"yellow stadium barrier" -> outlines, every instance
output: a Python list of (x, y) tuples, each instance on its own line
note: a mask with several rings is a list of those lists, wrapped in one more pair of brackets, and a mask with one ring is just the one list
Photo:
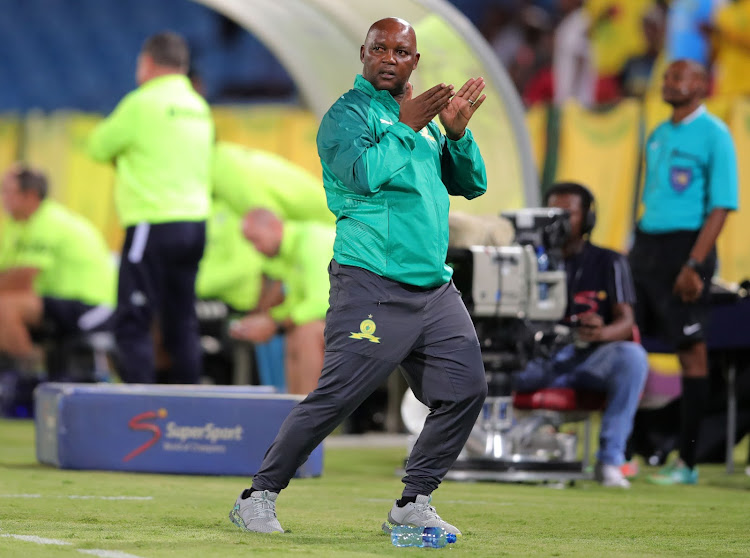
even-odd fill
[(588, 186), (597, 198), (597, 223), (592, 239), (597, 244), (619, 251), (626, 249), (632, 229), (632, 219), (636, 180), (639, 160), (641, 105), (634, 100), (625, 100), (606, 113), (591, 112), (576, 103), (569, 103), (564, 106), (561, 117), (558, 162), (556, 180), (570, 180), (580, 182)]
[(529, 133), (533, 155), (539, 177), (543, 175), (545, 161), (547, 150), (547, 131), (548, 107), (538, 104), (528, 109), (526, 113), (526, 123)]
[(21, 126), (20, 119), (14, 115), (4, 115), (0, 117), (0, 169), (5, 170), (9, 165), (17, 160), (19, 156), (19, 142)]
[(115, 213), (113, 196), (114, 180), (113, 166), (96, 163), (86, 154), (86, 140), (101, 116), (70, 112), (56, 112), (49, 115), (33, 113), (26, 118), (26, 134), (23, 155), (25, 161), (44, 170), (50, 181), (50, 196), (91, 221), (103, 234), (112, 250), (119, 250), (122, 241), (123, 233)]
[(738, 282), (750, 278), (750, 251), (747, 246), (747, 240), (750, 236), (750, 160), (742, 154), (750, 153), (750, 99), (746, 98), (735, 102), (729, 116), (729, 126), (733, 136), (738, 157), (739, 183), (739, 211), (731, 215), (718, 241), (718, 251), (720, 263), (720, 276), (729, 281)]
[[(597, 197), (598, 224), (593, 237), (595, 242), (617, 250), (626, 249), (632, 232), (633, 203), (636, 197), (635, 187), (640, 159), (640, 125), (647, 132), (671, 114), (668, 106), (658, 99), (641, 103), (631, 100), (623, 101), (607, 113), (592, 112), (572, 103), (562, 108), (556, 180), (578, 180), (589, 186)], [(31, 113), (23, 120), (13, 116), (0, 117), (0, 163), (3, 169), (16, 159), (21, 159), (42, 168), (50, 177), (52, 197), (88, 218), (102, 231), (113, 250), (120, 250), (122, 231), (115, 213), (113, 201), (114, 173), (111, 166), (95, 163), (85, 154), (85, 143), (89, 134), (102, 116), (69, 112), (58, 112), (50, 115)], [(214, 107), (218, 138), (274, 152), (321, 176), (315, 144), (318, 122), (313, 114), (301, 108), (284, 105), (263, 104), (246, 107)], [(740, 156), (740, 211), (731, 217), (719, 241), (720, 275), (731, 282), (750, 278), (750, 252), (745, 247), (745, 239), (750, 236), (750, 209), (746, 192), (750, 192), (750, 161)], [(739, 154), (750, 152), (750, 99), (735, 101), (725, 98), (712, 98), (707, 103), (708, 110), (729, 122)], [(538, 106), (529, 110), (526, 117), (536, 163), (541, 176), (547, 156), (547, 107)]]
[(218, 139), (272, 152), (284, 157), (308, 170), (316, 176), (321, 176), (322, 172), (317, 154), (315, 139), (318, 127), (318, 121), (312, 113), (301, 108), (282, 105), (265, 104), (247, 107), (231, 106), (214, 107), (213, 112)]
[[(19, 158), (20, 119), (14, 115), (3, 115), (0, 119), (0, 173), (4, 172), (9, 166)], [(4, 217), (4, 212), (0, 206), (0, 224)]]

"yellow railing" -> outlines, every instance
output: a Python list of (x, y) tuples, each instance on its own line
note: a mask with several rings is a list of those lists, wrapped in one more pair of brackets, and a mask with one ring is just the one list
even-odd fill
[[(574, 103), (567, 104), (559, 112), (536, 108), (526, 113), (535, 158), (538, 162), (540, 176), (546, 177), (547, 185), (554, 180), (576, 180), (590, 187), (597, 197), (598, 222), (593, 235), (594, 241), (616, 250), (626, 251), (631, 239), (641, 176), (642, 147), (645, 137), (660, 122), (669, 117), (670, 108), (661, 101), (642, 103), (628, 99), (604, 111), (589, 111)], [(740, 281), (750, 277), (750, 250), (746, 248), (746, 239), (750, 237), (750, 162), (743, 154), (750, 152), (750, 98), (738, 99), (712, 98), (706, 102), (708, 110), (726, 122), (734, 138), (738, 156), (739, 172), (740, 210), (730, 216), (728, 224), (719, 239), (720, 275), (729, 281)]]
[[(624, 101), (606, 111), (588, 111), (571, 102), (557, 114), (545, 107), (535, 108), (526, 113), (533, 153), (541, 175), (548, 180), (576, 180), (587, 184), (597, 196), (598, 223), (593, 240), (614, 249), (626, 250), (630, 241), (640, 174), (641, 149), (644, 137), (657, 123), (669, 115), (669, 108), (662, 103), (643, 103)], [(31, 113), (22, 119), (12, 115), (0, 115), (0, 166), (3, 170), (14, 160), (22, 159), (45, 170), (51, 179), (51, 196), (90, 219), (104, 233), (112, 249), (119, 250), (122, 234), (113, 205), (114, 172), (111, 167), (93, 162), (85, 153), (85, 140), (100, 116), (73, 112), (57, 112), (45, 115)], [(320, 168), (315, 145), (318, 120), (308, 111), (293, 106), (268, 104), (237, 107), (216, 107), (214, 111), (218, 138), (278, 153), (319, 176)], [(707, 103), (709, 110), (726, 121), (734, 137), (739, 157), (741, 210), (730, 219), (719, 241), (721, 276), (736, 282), (750, 277), (750, 251), (744, 246), (750, 235), (750, 159), (740, 155), (750, 152), (750, 99), (733, 100), (713, 99)], [(555, 120), (551, 127), (550, 114)]]

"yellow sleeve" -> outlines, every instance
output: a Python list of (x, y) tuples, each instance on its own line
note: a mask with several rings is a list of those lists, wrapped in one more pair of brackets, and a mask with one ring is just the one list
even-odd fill
[(93, 131), (88, 142), (88, 153), (95, 160), (101, 162), (111, 162), (130, 145), (137, 122), (137, 98), (131, 93), (122, 100), (111, 114), (100, 123)]

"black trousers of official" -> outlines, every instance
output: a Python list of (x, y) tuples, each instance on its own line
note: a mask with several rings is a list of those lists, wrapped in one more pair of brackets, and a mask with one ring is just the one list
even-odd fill
[(407, 382), (418, 399), (430, 408), (424, 427), (409, 457), (406, 468), (404, 496), (429, 495), (436, 489), (460, 453), (475, 423), (487, 393), (487, 386), (480, 348), (474, 326), (457, 290), (452, 282), (433, 289), (421, 289), (386, 279), (361, 268), (341, 265), (333, 260), (329, 268), (330, 282), (329, 309), (326, 318), (324, 367), (317, 388), (292, 410), (265, 456), (260, 469), (253, 479), (253, 488), (277, 492), (286, 487), (299, 466), (304, 463), (314, 448), (348, 416), (400, 365)]
[(195, 309), (195, 280), (205, 244), (205, 221), (155, 224), (142, 223), (127, 228), (120, 264), (118, 286), (118, 303), (115, 320), (115, 334), (118, 351), (118, 367), (122, 381), (130, 383), (154, 383), (156, 379), (153, 331), (154, 319), (159, 323), (163, 344), (171, 359), (170, 381), (174, 383), (199, 383), (201, 371), (201, 354), (198, 321)]

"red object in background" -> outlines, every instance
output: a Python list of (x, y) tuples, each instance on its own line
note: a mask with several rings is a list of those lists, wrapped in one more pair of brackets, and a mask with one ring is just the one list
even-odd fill
[(597, 80), (595, 98), (597, 104), (610, 104), (619, 100), (622, 96), (619, 82), (616, 76), (599, 76)]
[(530, 78), (523, 91), (522, 97), (526, 106), (530, 107), (535, 104), (540, 103), (552, 103), (554, 96), (552, 66), (547, 66), (539, 70), (534, 76)]
[(518, 409), (524, 409), (528, 410), (541, 409), (560, 411), (595, 411), (602, 410), (606, 403), (606, 393), (588, 390), (577, 390), (570, 388), (544, 388), (531, 392), (518, 392), (513, 394), (513, 406)]
[[(522, 97), (526, 106), (530, 107), (538, 103), (552, 103), (554, 98), (554, 87), (552, 70), (551, 66), (540, 69), (527, 83), (522, 93)], [(619, 84), (616, 76), (604, 76), (598, 78), (596, 88), (595, 100), (597, 104), (609, 104), (617, 102), (622, 96)]]

